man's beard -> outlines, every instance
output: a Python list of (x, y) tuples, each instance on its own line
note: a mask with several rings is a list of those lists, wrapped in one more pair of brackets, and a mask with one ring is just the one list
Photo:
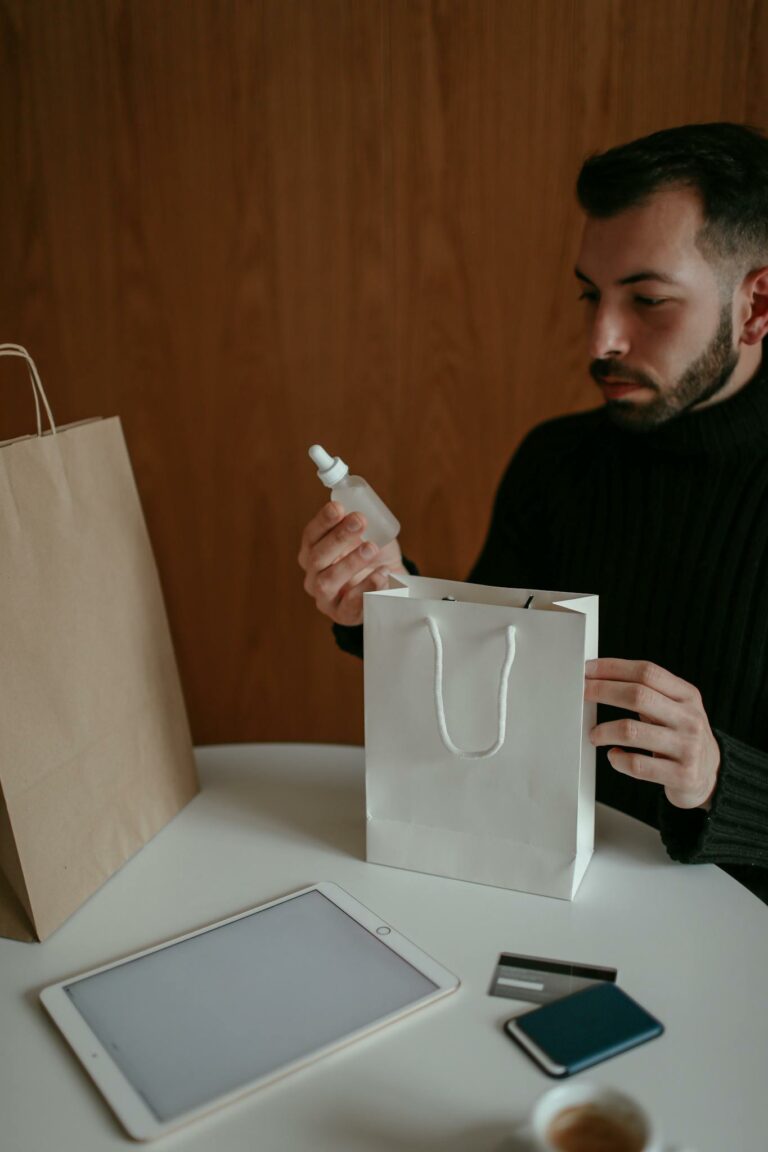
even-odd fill
[(652, 389), (657, 395), (649, 402), (637, 405), (629, 399), (606, 400), (606, 408), (611, 421), (627, 430), (646, 431), (662, 424), (714, 396), (726, 386), (738, 362), (738, 354), (733, 347), (733, 331), (730, 302), (722, 308), (717, 332), (705, 350), (686, 370), (678, 380), (668, 391), (662, 392), (656, 383), (643, 374), (629, 371), (618, 360), (595, 360), (590, 367), (590, 374), (598, 383), (607, 378), (636, 383)]

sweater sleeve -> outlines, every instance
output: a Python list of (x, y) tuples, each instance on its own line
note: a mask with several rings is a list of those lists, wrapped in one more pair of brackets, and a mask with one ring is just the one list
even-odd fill
[[(363, 660), (364, 654), (364, 632), (363, 625), (347, 626), (334, 623), (331, 628), (338, 647), (343, 651)], [(419, 574), (416, 564), (407, 557), (403, 557), (403, 565), (410, 574), (415, 575)]]
[(688, 863), (711, 863), (743, 866), (758, 870), (768, 869), (768, 752), (756, 748), (714, 728), (721, 753), (720, 771), (710, 810), (681, 810), (670, 804), (662, 790), (659, 820), (662, 839), (669, 854), (673, 859)]

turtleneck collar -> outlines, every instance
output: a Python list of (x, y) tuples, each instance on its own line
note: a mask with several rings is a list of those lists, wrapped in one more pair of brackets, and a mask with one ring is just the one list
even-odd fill
[(636, 443), (638, 447), (674, 452), (724, 455), (734, 450), (743, 450), (763, 444), (768, 450), (768, 348), (764, 345), (762, 362), (756, 373), (740, 390), (724, 401), (699, 410), (688, 411), (647, 432), (633, 432), (615, 427), (623, 440)]

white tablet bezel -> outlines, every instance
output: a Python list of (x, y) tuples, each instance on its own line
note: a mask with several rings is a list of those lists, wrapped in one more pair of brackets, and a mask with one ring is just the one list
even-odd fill
[[(155, 1139), (289, 1074), (340, 1048), (444, 997), (457, 989), (460, 983), (456, 976), (444, 968), (343, 889), (332, 883), (321, 882), (193, 931), (46, 987), (39, 993), (42, 1003), (130, 1136), (141, 1141)], [(79, 981), (244, 918), (316, 890), (437, 986), (434, 992), (343, 1037), (207, 1103), (167, 1121), (159, 1121), (98, 1039), (76, 1007), (65, 989)]]

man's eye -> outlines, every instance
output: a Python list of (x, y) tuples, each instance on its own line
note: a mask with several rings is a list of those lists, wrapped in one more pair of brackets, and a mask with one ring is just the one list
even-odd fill
[(641, 296), (636, 296), (635, 301), (640, 304), (647, 307), (656, 307), (666, 302), (666, 298), (653, 298)]
[(591, 302), (596, 302), (598, 298), (598, 294), (596, 292), (584, 291), (578, 297), (579, 300), (585, 300)]

